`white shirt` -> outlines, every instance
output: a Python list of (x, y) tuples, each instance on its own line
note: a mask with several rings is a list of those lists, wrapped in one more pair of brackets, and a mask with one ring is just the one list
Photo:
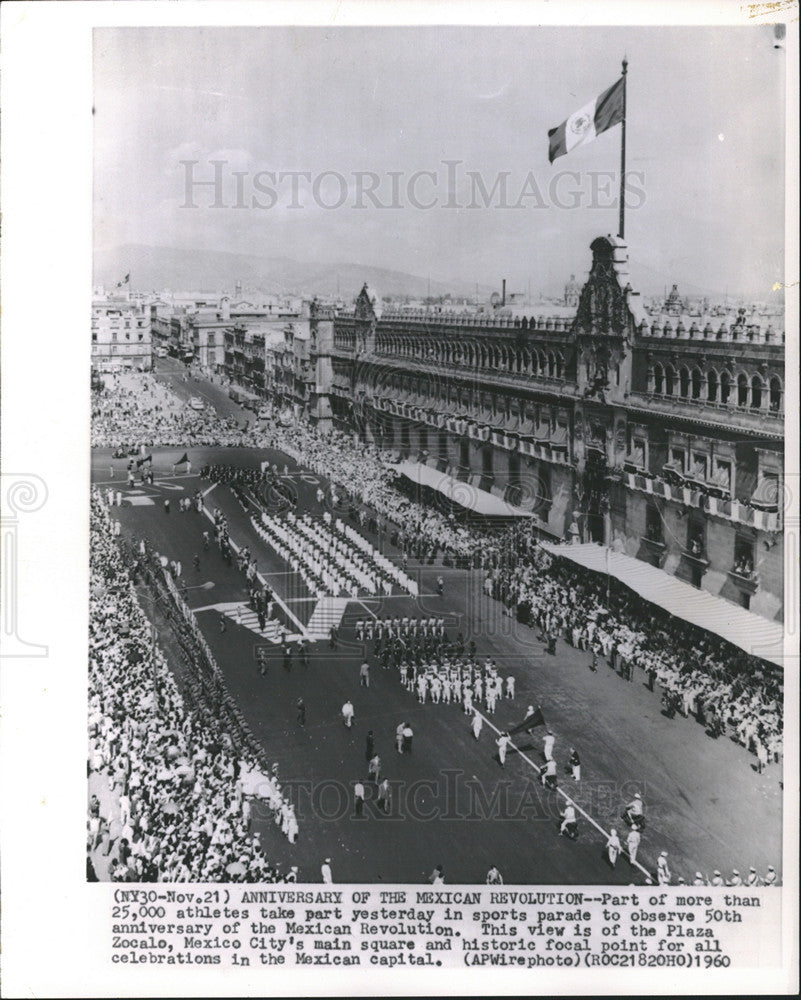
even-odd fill
[(321, 865), (321, 872), (323, 883), (330, 884), (333, 882), (332, 871), (330, 865), (326, 862)]

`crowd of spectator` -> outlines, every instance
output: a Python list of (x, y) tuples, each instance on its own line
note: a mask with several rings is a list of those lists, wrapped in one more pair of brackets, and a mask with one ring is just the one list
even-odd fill
[(152, 628), (141, 608), (131, 571), (116, 544), (107, 505), (96, 489), (91, 496), (91, 573), (89, 667), (88, 771), (96, 789), (89, 802), (87, 824), (87, 878), (120, 881), (282, 881), (295, 878), (292, 869), (284, 874), (265, 855), (253, 823), (255, 806), (291, 836), (291, 804), (283, 798), (277, 776), (265, 774), (258, 761), (236, 746), (215, 712), (198, 697), (188, 704), (152, 635)]
[(659, 683), (667, 716), (692, 714), (715, 736), (728, 735), (756, 754), (759, 770), (782, 754), (782, 685), (779, 677), (763, 662), (713, 635), (668, 614), (618, 583), (578, 567), (563, 558), (552, 558), (544, 549), (538, 548), (490, 570), (484, 583), (487, 593), (503, 601), (518, 618), (539, 627), (545, 637), (558, 637), (592, 654), (594, 662), (603, 658), (630, 680), (635, 667), (642, 669), (652, 691)]

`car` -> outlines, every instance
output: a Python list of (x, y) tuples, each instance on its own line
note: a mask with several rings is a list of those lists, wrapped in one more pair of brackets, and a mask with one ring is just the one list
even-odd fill
[(199, 411), (204, 409), (204, 405), (201, 399), (197, 396), (193, 396), (189, 399), (188, 406), (194, 410)]

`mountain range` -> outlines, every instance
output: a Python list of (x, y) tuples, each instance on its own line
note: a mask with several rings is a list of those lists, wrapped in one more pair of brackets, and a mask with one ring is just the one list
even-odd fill
[[(257, 290), (267, 294), (294, 294), (306, 297), (339, 295), (346, 301), (353, 299), (366, 281), (379, 296), (419, 298), (428, 295), (475, 296), (477, 287), (460, 282), (448, 284), (405, 272), (354, 263), (322, 263), (201, 249), (197, 250), (137, 244), (130, 244), (94, 251), (94, 285), (112, 288), (129, 273), (131, 289), (138, 292), (185, 291), (233, 291), (238, 281), (244, 289)], [(478, 294), (486, 298), (494, 289), (488, 286), (478, 286)]]

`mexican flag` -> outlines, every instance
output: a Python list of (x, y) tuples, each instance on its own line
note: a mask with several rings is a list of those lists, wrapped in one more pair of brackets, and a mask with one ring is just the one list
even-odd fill
[(596, 98), (574, 113), (564, 123), (549, 131), (549, 160), (551, 164), (557, 158), (580, 146), (585, 145), (595, 140), (597, 136), (623, 121), (624, 115), (624, 80), (622, 76), (618, 81)]

